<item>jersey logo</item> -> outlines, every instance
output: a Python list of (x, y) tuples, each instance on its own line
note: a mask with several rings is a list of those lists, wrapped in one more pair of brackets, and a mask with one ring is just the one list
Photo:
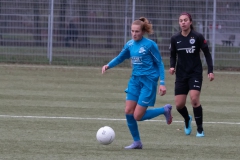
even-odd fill
[(189, 39), (190, 44), (194, 44), (195, 42), (195, 40), (192, 36), (190, 40)]
[(146, 50), (143, 48), (145, 47), (142, 47), (139, 49), (139, 53), (143, 53), (143, 55)]
[(132, 58), (131, 56), (131, 63), (134, 64), (142, 64), (142, 57), (137, 57), (133, 56)]
[(185, 50), (187, 54), (188, 53), (194, 53), (195, 49), (195, 46), (190, 47), (192, 48), (181, 48), (177, 50)]
[(177, 45), (179, 43), (181, 43), (181, 41), (177, 41)]
[(195, 46), (192, 46), (192, 48), (186, 48), (186, 53), (194, 53), (195, 49)]

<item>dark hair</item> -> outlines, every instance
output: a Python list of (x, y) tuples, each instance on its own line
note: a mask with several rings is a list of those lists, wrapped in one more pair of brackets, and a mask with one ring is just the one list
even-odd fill
[(153, 32), (152, 25), (148, 19), (144, 17), (140, 17), (140, 18), (136, 20), (131, 24), (134, 25), (140, 25), (142, 29), (142, 31), (146, 32), (148, 34), (152, 34)]
[[(191, 23), (192, 21), (192, 16), (187, 12), (182, 12), (179, 17), (183, 15), (189, 16), (188, 17)], [(191, 30), (194, 30), (193, 24), (190, 25)]]

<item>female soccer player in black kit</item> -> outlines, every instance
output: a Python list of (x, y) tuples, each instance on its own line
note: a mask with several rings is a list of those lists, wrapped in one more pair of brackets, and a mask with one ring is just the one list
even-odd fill
[(202, 124), (203, 122), (203, 118), (202, 107), (200, 103), (200, 93), (202, 84), (203, 76), (202, 77), (203, 72), (202, 65), (200, 57), (200, 49), (203, 51), (205, 56), (208, 67), (208, 77), (211, 82), (214, 78), (212, 59), (207, 43), (202, 34), (194, 31), (192, 24), (192, 16), (188, 13), (185, 12), (180, 15), (179, 20), (179, 24), (181, 31), (173, 36), (171, 38), (170, 53), (171, 51), (170, 62), (170, 67), (169, 72), (172, 76), (175, 72), (175, 67), (176, 69), (175, 94), (175, 103), (177, 111), (182, 115), (185, 121), (185, 134), (190, 136), (192, 129), (191, 123), (192, 121), (192, 116), (190, 116), (186, 107), (186, 102), (187, 94), (190, 93), (191, 104), (193, 108), (194, 115), (197, 127), (197, 132), (196, 137), (205, 137)]

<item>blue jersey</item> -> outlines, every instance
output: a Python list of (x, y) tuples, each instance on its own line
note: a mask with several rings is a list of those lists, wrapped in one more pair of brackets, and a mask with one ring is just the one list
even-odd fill
[(132, 70), (132, 75), (137, 76), (145, 76), (148, 78), (153, 80), (160, 77), (160, 85), (165, 85), (165, 76), (164, 67), (160, 53), (157, 44), (153, 41), (149, 39), (143, 37), (140, 41), (137, 41), (131, 40), (127, 42), (118, 56), (108, 63), (109, 68), (112, 68), (117, 65), (121, 63), (126, 59), (127, 59), (131, 58)]

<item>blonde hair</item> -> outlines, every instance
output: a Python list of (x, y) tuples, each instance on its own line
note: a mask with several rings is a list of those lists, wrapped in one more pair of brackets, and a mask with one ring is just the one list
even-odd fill
[(148, 34), (153, 34), (153, 32), (152, 25), (148, 19), (144, 17), (140, 17), (140, 18), (136, 20), (131, 24), (134, 25), (140, 25), (142, 30), (143, 31), (147, 33)]

